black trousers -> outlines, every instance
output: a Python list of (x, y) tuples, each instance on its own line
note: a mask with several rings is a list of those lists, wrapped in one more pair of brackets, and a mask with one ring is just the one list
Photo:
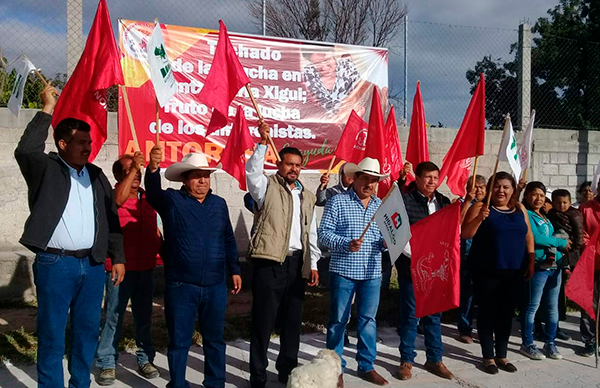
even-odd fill
[[(580, 330), (582, 342), (586, 345), (594, 345), (596, 341), (595, 328), (595, 322), (582, 308), (581, 313), (580, 326)], [(600, 290), (600, 271), (595, 271), (594, 276), (593, 307), (594, 311), (598, 311), (598, 298)]]
[(297, 251), (291, 256), (287, 256), (283, 264), (271, 260), (255, 259), (254, 264), (252, 288), (253, 300), (251, 315), (250, 372), (250, 379), (251, 387), (263, 388), (267, 381), (267, 374), (266, 370), (268, 363), (267, 353), (272, 331), (278, 318), (280, 326), (280, 347), (276, 365), (279, 375), (287, 377), (291, 371), (298, 365), (298, 356), (305, 286), (305, 281), (302, 277), (302, 252)]
[(522, 270), (491, 270), (473, 269), (473, 282), (475, 301), (478, 306), (477, 327), (483, 359), (506, 358), (508, 343), (512, 327), (514, 312), (518, 302), (523, 280)]

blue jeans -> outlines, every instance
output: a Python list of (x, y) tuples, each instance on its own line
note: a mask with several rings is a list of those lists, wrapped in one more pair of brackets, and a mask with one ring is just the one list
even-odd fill
[(558, 322), (558, 300), (560, 291), (561, 281), (561, 270), (536, 270), (532, 279), (525, 283), (523, 307), (521, 317), (521, 333), (523, 345), (526, 346), (533, 344), (533, 337), (534, 319), (537, 311), (541, 306), (542, 317), (545, 317), (544, 322), (546, 322), (545, 332), (547, 336), (545, 343), (554, 343)]
[(140, 367), (154, 360), (155, 352), (151, 338), (151, 325), (154, 269), (144, 271), (127, 271), (123, 282), (115, 287), (111, 278), (112, 272), (106, 272), (105, 283), (106, 294), (105, 299), (105, 318), (96, 352), (96, 366), (102, 369), (115, 369), (118, 358), (118, 346), (121, 336), (123, 320), (127, 305), (130, 299), (135, 329), (135, 338), (138, 349), (136, 352), (137, 362)]
[(471, 271), (466, 260), (461, 260), (460, 277), (460, 305), (459, 310), (460, 314), (458, 324), (458, 330), (461, 335), (472, 335), (472, 330), (473, 311), (472, 307), (473, 293), (473, 284)]
[[(400, 337), (400, 342), (399, 349), (402, 362), (413, 363), (416, 356), (415, 347), (415, 341), (417, 334), (417, 324), (419, 324), (419, 319), (415, 317), (415, 309), (416, 309), (413, 283), (410, 275), (401, 270), (401, 266), (397, 265), (398, 272), (399, 292), (399, 320), (398, 333)], [(444, 350), (441, 337), (441, 313), (420, 318), (420, 324), (424, 332), (427, 361), (434, 363), (442, 360)]]
[(70, 351), (68, 357), (68, 364), (70, 376), (69, 387), (81, 388), (90, 386), (90, 372), (98, 339), (103, 291), (104, 275), (103, 265), (93, 261), (88, 257), (81, 259), (75, 257), (44, 253), (38, 253), (33, 266), (38, 304), (37, 324), (38, 332), (38, 358), (37, 363), (38, 387), (64, 387), (63, 366), (62, 362), (65, 351), (65, 330), (70, 311)]
[(226, 362), (225, 353), (226, 347), (224, 339), (224, 319), (227, 301), (227, 290), (225, 282), (209, 287), (198, 286), (193, 284), (171, 281), (167, 280), (165, 292), (165, 315), (169, 336), (169, 342), (167, 355), (170, 375), (170, 381), (166, 387), (173, 388), (190, 387), (189, 383), (185, 380), (185, 376), (189, 349), (191, 345), (196, 317), (199, 314), (199, 330), (203, 340), (203, 349), (205, 358), (203, 386), (209, 388), (221, 388), (225, 386), (225, 368)]
[(365, 280), (355, 280), (330, 272), (330, 318), (327, 333), (327, 348), (335, 350), (342, 360), (342, 369), (347, 365), (343, 357), (344, 335), (350, 312), (354, 293), (356, 293), (357, 318), (358, 326), (358, 341), (356, 358), (360, 372), (368, 372), (374, 369), (373, 364), (377, 354), (376, 344), (377, 336), (376, 316), (378, 308), (380, 295), (381, 278)]

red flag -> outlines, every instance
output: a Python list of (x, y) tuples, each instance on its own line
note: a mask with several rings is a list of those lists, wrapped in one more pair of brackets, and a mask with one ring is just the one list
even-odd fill
[(460, 302), (460, 200), (412, 225), (410, 242), (411, 250), (411, 270), (414, 287), (416, 310), (415, 316), (418, 318), (457, 308)]
[(237, 111), (229, 138), (223, 151), (220, 162), (222, 169), (238, 180), (240, 189), (246, 192), (245, 151), (254, 146), (254, 142), (251, 136), (242, 106), (238, 105)]
[(600, 233), (600, 229), (598, 227), (588, 242), (582, 254), (579, 259), (575, 268), (565, 287), (565, 293), (567, 297), (581, 307), (592, 319), (596, 320), (596, 315), (593, 308), (594, 273), (598, 241)]
[[(374, 85), (369, 121), (367, 142), (364, 157), (370, 157), (378, 160), (380, 165), (381, 173), (390, 174), (391, 170), (391, 166), (389, 156), (386, 150), (386, 144), (389, 139), (385, 130), (385, 126), (379, 93), (376, 87)], [(384, 198), (379, 188), (377, 195), (381, 198)], [(383, 191), (387, 192), (384, 186)]]
[(466, 183), (468, 179), (472, 162), (471, 157), (479, 156), (484, 154), (485, 132), (485, 80), (483, 72), (469, 105), (457, 135), (450, 149), (444, 159), (439, 179), (439, 184), (441, 184), (446, 176), (449, 178), (447, 184), (454, 195), (464, 196), (466, 193)]
[(225, 24), (219, 19), (219, 38), (210, 70), (203, 87), (197, 98), (208, 106), (213, 108), (213, 113), (206, 133), (209, 135), (214, 131), (223, 127), (227, 124), (228, 110), (229, 106), (240, 89), (251, 82), (245, 72), (230, 41)]
[[(424, 108), (419, 81), (417, 83), (416, 92), (413, 101), (413, 110), (411, 118), (410, 130), (408, 139), (406, 155), (407, 161), (410, 162), (415, 168), (420, 162), (429, 161), (428, 144), (426, 128), (426, 122)], [(413, 174), (409, 175), (409, 180), (414, 180)]]
[(400, 171), (403, 167), (403, 163), (395, 115), (394, 107), (392, 105), (385, 124), (385, 132), (387, 135), (387, 140), (385, 143), (385, 152), (389, 161), (390, 167), (390, 175), (383, 181), (379, 182), (378, 195), (381, 199), (388, 193), (391, 188), (393, 183), (399, 178)]
[(368, 124), (353, 110), (352, 110), (338, 143), (334, 154), (337, 159), (343, 160), (354, 163), (359, 163), (364, 158), (368, 129)]
[(108, 10), (105, 0), (100, 0), (94, 20), (88, 36), (84, 50), (78, 63), (71, 76), (63, 89), (60, 97), (57, 102), (52, 119), (52, 125), (55, 129), (60, 121), (66, 118), (75, 118), (86, 122), (91, 126), (92, 149), (89, 160), (93, 161), (107, 138), (107, 105), (106, 89), (116, 84), (125, 84), (120, 64), (119, 57)]

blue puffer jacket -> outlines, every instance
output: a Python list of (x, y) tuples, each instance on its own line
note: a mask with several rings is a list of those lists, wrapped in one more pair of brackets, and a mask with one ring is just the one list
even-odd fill
[(542, 261), (546, 260), (547, 252), (547, 248), (554, 247), (559, 249), (555, 257), (558, 266), (560, 266), (562, 259), (562, 254), (560, 250), (565, 248), (568, 240), (552, 237), (554, 233), (554, 228), (551, 222), (546, 218), (539, 215), (532, 210), (528, 210), (530, 224), (535, 243), (535, 254), (536, 266), (537, 268)]
[(154, 174), (147, 172), (145, 177), (146, 195), (148, 201), (160, 215), (164, 226), (164, 235), (163, 258), (165, 269), (165, 278), (170, 281), (189, 283), (201, 286), (212, 286), (225, 282), (226, 268), (231, 275), (239, 275), (240, 271), (237, 246), (226, 203), (224, 199), (209, 192), (202, 203), (188, 194), (183, 188), (179, 190), (170, 189), (162, 190), (159, 168)]

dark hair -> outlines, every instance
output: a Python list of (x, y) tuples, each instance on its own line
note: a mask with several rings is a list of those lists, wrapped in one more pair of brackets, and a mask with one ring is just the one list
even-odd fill
[(312, 63), (311, 58), (312, 54), (323, 53), (331, 53), (333, 56), (335, 49), (335, 45), (329, 44), (311, 42), (310, 44), (305, 45), (301, 45), (301, 53), (304, 58)]
[(592, 182), (590, 181), (586, 181), (582, 183), (581, 183), (577, 191), (577, 192), (581, 194), (584, 189), (589, 186), (590, 188), (592, 184)]
[(60, 140), (64, 140), (67, 144), (70, 142), (73, 136), (73, 130), (88, 132), (90, 132), (91, 129), (89, 124), (81, 120), (72, 118), (67, 118), (62, 120), (61, 120), (54, 130), (54, 138), (57, 149), (60, 149), (58, 144)]
[[(481, 175), (477, 174), (475, 177), (475, 182), (482, 183), (486, 183), (485, 179), (486, 178)], [(470, 176), (467, 181), (467, 191), (469, 191), (473, 183), (473, 176)]]
[(557, 189), (552, 192), (552, 201), (553, 201), (559, 197), (565, 197), (569, 198), (570, 201), (571, 199), (571, 195), (569, 191), (565, 189)]
[(300, 150), (294, 147), (285, 147), (279, 151), (279, 155), (281, 160), (283, 160), (285, 155), (288, 154), (290, 154), (300, 156), (303, 162), (303, 156)]
[[(537, 189), (539, 189), (543, 191), (545, 196), (546, 191), (547, 191), (546, 187), (542, 182), (536, 181), (531, 181), (533, 182), (529, 182), (525, 188), (523, 195), (523, 199), (522, 202), (526, 209), (531, 210), (533, 210), (526, 200), (526, 196), (530, 193)], [(541, 214), (545, 214), (545, 210), (543, 206), (540, 210)]]
[(125, 154), (121, 156), (120, 155), (119, 159), (114, 162), (112, 166), (112, 171), (114, 178), (118, 181), (120, 181), (121, 176), (122, 178), (123, 166), (122, 161), (125, 160), (133, 160), (133, 156), (128, 154)]
[(510, 174), (504, 171), (499, 171), (494, 176), (490, 177), (486, 186), (486, 196), (484, 200), (487, 202), (488, 198), (492, 195), (493, 189), (491, 186), (492, 184), (492, 179), (495, 183), (501, 180), (507, 180), (510, 182), (513, 189), (513, 194), (508, 203), (508, 207), (514, 207), (518, 199), (515, 197), (516, 189), (516, 182), (514, 177)]
[(435, 171), (439, 171), (439, 169), (437, 165), (432, 162), (428, 161), (424, 161), (426, 162), (422, 162), (417, 165), (415, 170), (415, 174), (417, 177), (421, 177), (424, 173)]

